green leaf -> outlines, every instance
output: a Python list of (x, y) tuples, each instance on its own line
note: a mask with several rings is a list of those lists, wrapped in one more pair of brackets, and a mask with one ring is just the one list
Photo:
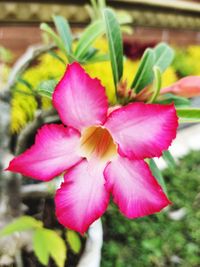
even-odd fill
[(92, 6), (92, 10), (94, 14), (98, 17), (99, 17), (99, 8), (96, 0), (90, 0)]
[(157, 99), (157, 98), (160, 92), (162, 81), (161, 72), (159, 68), (160, 67), (155, 66), (153, 67), (154, 75), (153, 91), (153, 93), (151, 99), (147, 102), (152, 103)]
[(55, 87), (57, 83), (57, 81), (55, 80), (45, 80), (47, 81), (43, 81), (38, 85), (37, 90), (38, 93), (49, 98), (52, 98), (52, 94), (54, 91)]
[(78, 254), (80, 252), (81, 246), (81, 241), (79, 236), (76, 232), (69, 230), (67, 230), (66, 233), (66, 239), (72, 251), (76, 254)]
[(17, 81), (25, 86), (27, 87), (25, 88), (27, 88), (32, 92), (34, 92), (33, 87), (29, 82), (21, 78), (18, 78)]
[(149, 49), (146, 49), (143, 55), (138, 68), (135, 76), (131, 86), (135, 91), (137, 93), (138, 93), (153, 81), (153, 68), (155, 60), (155, 54), (153, 50), (148, 48)]
[(42, 228), (44, 229), (37, 229), (35, 233), (33, 239), (33, 245), (34, 251), (38, 259), (42, 264), (47, 265), (49, 260), (50, 255), (55, 262), (58, 267), (64, 267), (66, 258), (66, 252), (67, 254), (65, 243), (64, 241), (55, 231)]
[(166, 162), (170, 168), (175, 168), (176, 164), (176, 163), (172, 155), (169, 150), (167, 150), (163, 152), (162, 156), (163, 158)]
[(149, 162), (149, 166), (151, 170), (153, 175), (157, 180), (159, 184), (160, 184), (163, 189), (166, 194), (167, 192), (167, 190), (165, 182), (162, 174), (160, 170), (157, 166), (154, 160), (152, 159), (150, 159)]
[(102, 9), (106, 7), (106, 0), (98, 0), (98, 4), (100, 9)]
[(49, 54), (54, 58), (61, 62), (62, 63), (66, 66), (66, 64), (67, 62), (54, 51), (53, 50), (49, 50), (51, 51), (48, 51), (48, 55)]
[(83, 63), (84, 61), (87, 62), (92, 58), (98, 53), (98, 49), (91, 47), (90, 47), (85, 55), (82, 60)]
[[(133, 20), (132, 16), (126, 11), (125, 11), (119, 10), (121, 11), (115, 11), (116, 13), (117, 18), (120, 25), (132, 24)], [(128, 26), (130, 30), (131, 28), (131, 33), (133, 33), (133, 29), (129, 26)], [(123, 26), (122, 29), (125, 29), (123, 28), (127, 26)]]
[(143, 56), (141, 60), (136, 74), (131, 86), (131, 88), (135, 89), (135, 92), (138, 93), (153, 81), (154, 76), (153, 73), (153, 67), (157, 66), (160, 70), (162, 74), (172, 62), (174, 57), (174, 53), (173, 49), (166, 44), (164, 43), (160, 43), (153, 49), (146, 49)]
[(67, 20), (63, 17), (62, 16), (54, 15), (53, 18), (54, 22), (56, 26), (57, 31), (63, 42), (67, 51), (67, 54), (71, 54), (72, 50), (72, 36), (69, 24)]
[(40, 263), (46, 266), (48, 264), (50, 255), (46, 242), (46, 238), (45, 240), (43, 230), (36, 230), (36, 231), (33, 236), (33, 248), (34, 252)]
[(167, 104), (174, 103), (176, 107), (186, 107), (190, 106), (190, 100), (183, 97), (178, 96), (168, 93), (170, 94), (166, 94), (160, 97), (162, 98), (158, 100), (157, 103), (163, 104)]
[(104, 25), (102, 21), (95, 21), (95, 22), (89, 25), (84, 31), (82, 35), (77, 44), (76, 51), (75, 49), (74, 55), (80, 62), (84, 57), (86, 53), (87, 55), (88, 50), (96, 39), (104, 33), (105, 29)]
[(99, 54), (95, 55), (91, 58), (87, 60), (87, 63), (93, 63), (100, 62), (109, 61), (109, 55), (107, 54)]
[(200, 109), (198, 108), (176, 108), (177, 114), (179, 118), (179, 122), (200, 122)]
[(155, 56), (155, 61), (154, 65), (158, 67), (162, 71), (160, 72), (164, 72), (171, 64), (174, 58), (174, 52), (172, 48), (165, 43), (160, 43), (154, 48)]
[(63, 42), (59, 36), (53, 31), (49, 25), (45, 23), (41, 23), (40, 28), (42, 30), (48, 33), (51, 37), (57, 46), (59, 49), (60, 47), (60, 49), (67, 57), (67, 51)]
[(26, 231), (27, 230), (40, 228), (43, 226), (42, 222), (37, 220), (30, 216), (23, 216), (21, 217), (16, 219), (10, 223), (0, 231), (0, 237), (12, 234), (16, 232)]
[(107, 8), (103, 10), (104, 19), (106, 27), (106, 33), (108, 41), (109, 47), (109, 52), (112, 69), (113, 76), (114, 80), (115, 88), (117, 88), (117, 85), (119, 81), (120, 81), (123, 74), (123, 52), (122, 37), (121, 33), (120, 26), (115, 15), (113, 11)]

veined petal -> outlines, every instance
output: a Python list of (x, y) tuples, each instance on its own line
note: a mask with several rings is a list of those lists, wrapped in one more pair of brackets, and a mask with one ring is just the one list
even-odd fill
[(7, 170), (20, 173), (23, 175), (31, 177), (40, 180), (46, 181), (50, 180), (61, 173), (74, 165), (82, 159), (78, 154), (78, 150), (79, 140), (80, 137), (78, 132), (72, 128), (67, 128), (62, 125), (50, 124), (42, 127), (38, 132), (36, 136), (35, 144), (29, 149), (20, 155), (16, 157), (11, 161), (9, 166)]
[(105, 165), (96, 165), (89, 163), (85, 159), (65, 174), (65, 180), (62, 184), (60, 189), (58, 189), (55, 198), (56, 210), (56, 214), (58, 219), (60, 223), (69, 228), (79, 232), (83, 234), (88, 228), (90, 224), (99, 218), (105, 211), (108, 205), (109, 199), (109, 195), (104, 186), (105, 181), (103, 176), (103, 172)]
[(121, 155), (124, 156), (135, 159), (142, 159), (148, 157), (155, 157), (161, 156), (163, 150), (166, 150), (170, 145), (172, 141), (175, 137), (178, 124), (178, 120), (174, 106), (175, 105), (146, 104), (141, 103), (133, 103), (118, 109), (112, 112), (109, 116), (105, 124), (105, 126), (111, 134), (114, 140), (119, 146), (118, 150)]
[(93, 125), (100, 125), (105, 121), (108, 108), (108, 104), (106, 96), (104, 87), (100, 83), (99, 79), (92, 79), (84, 70), (79, 64), (75, 62), (68, 66), (66, 71), (63, 77), (56, 87), (53, 96), (53, 103), (55, 108), (56, 108), (63, 123), (66, 125), (72, 126), (80, 131), (84, 128)]
[(159, 211), (171, 203), (167, 198), (162, 189), (155, 179), (152, 175), (148, 166), (143, 160), (131, 160), (119, 156), (119, 157), (107, 165), (105, 169), (104, 174), (106, 181), (105, 185), (108, 191), (112, 193), (115, 203), (119, 206), (120, 210), (126, 217), (131, 218), (135, 218), (144, 216), (152, 214)]

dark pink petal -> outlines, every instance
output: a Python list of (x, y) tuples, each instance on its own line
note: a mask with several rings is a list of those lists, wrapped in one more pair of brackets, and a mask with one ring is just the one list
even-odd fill
[(88, 163), (85, 159), (65, 174), (65, 180), (62, 184), (60, 189), (58, 189), (55, 198), (56, 210), (56, 214), (58, 219), (60, 223), (69, 228), (79, 232), (83, 234), (87, 230), (91, 223), (98, 219), (105, 211), (107, 207), (109, 200), (109, 195), (104, 186), (105, 181), (103, 175), (103, 171), (106, 165), (96, 165)]
[(29, 149), (20, 155), (16, 157), (11, 161), (9, 166), (7, 170), (20, 173), (23, 175), (31, 177), (40, 180), (46, 181), (50, 180), (61, 173), (69, 168), (74, 165), (81, 160), (81, 159), (77, 152), (79, 143), (79, 133), (75, 130), (71, 128), (67, 128), (62, 125), (50, 124), (42, 127), (38, 132), (36, 136), (35, 144)]
[(155, 157), (161, 156), (163, 150), (166, 150), (170, 145), (172, 141), (175, 137), (178, 124), (178, 120), (174, 106), (175, 105), (146, 104), (141, 103), (133, 103), (118, 109), (112, 112), (109, 116), (106, 123), (105, 122), (105, 127), (109, 130), (114, 140), (119, 146), (119, 152), (122, 156), (126, 156), (130, 158), (141, 159), (148, 157)]
[(119, 156), (119, 157), (107, 165), (104, 172), (104, 175), (106, 179), (106, 183), (105, 185), (108, 191), (112, 193), (115, 203), (119, 206), (120, 210), (126, 217), (131, 218), (135, 218), (144, 216), (152, 214), (159, 211), (171, 203), (167, 198), (162, 189), (155, 179), (152, 175), (148, 166), (143, 160), (131, 160)]
[(61, 119), (65, 125), (71, 126), (79, 130), (81, 130), (85, 127), (102, 124), (105, 121), (108, 108), (108, 104), (106, 96), (104, 87), (100, 83), (99, 79), (92, 79), (89, 75), (85, 73), (84, 69), (77, 63), (72, 63), (74, 64), (68, 65), (67, 69), (63, 77), (56, 87), (53, 96), (53, 103), (58, 112)]

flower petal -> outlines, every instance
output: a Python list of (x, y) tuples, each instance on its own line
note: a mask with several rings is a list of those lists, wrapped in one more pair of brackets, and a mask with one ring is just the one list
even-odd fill
[(107, 165), (105, 169), (104, 174), (106, 181), (105, 185), (108, 191), (112, 193), (114, 198), (114, 202), (119, 206), (120, 210), (123, 214), (129, 218), (135, 218), (144, 216), (152, 214), (159, 211), (170, 203), (166, 196), (163, 192), (160, 186), (152, 175), (148, 166), (143, 160), (131, 160), (119, 156), (119, 157)]
[(130, 158), (137, 159), (142, 159), (148, 157), (155, 157), (161, 156), (163, 150), (166, 150), (170, 145), (172, 141), (175, 137), (178, 124), (178, 120), (174, 106), (175, 105), (146, 104), (141, 103), (133, 103), (118, 109), (112, 112), (109, 116), (105, 124), (105, 126), (110, 132), (114, 140), (119, 146), (119, 152), (122, 156), (126, 156)]
[(81, 130), (85, 127), (102, 124), (105, 121), (108, 108), (108, 104), (106, 96), (104, 87), (101, 85), (99, 80), (90, 78), (90, 77), (79, 64), (75, 62), (74, 64), (68, 65), (67, 69), (63, 77), (56, 87), (53, 96), (53, 103), (58, 112), (61, 119), (65, 125), (71, 126), (79, 130)]
[(23, 153), (12, 160), (7, 170), (14, 172), (18, 172), (23, 175), (31, 177), (40, 180), (47, 181), (53, 178), (69, 168), (74, 165), (81, 160), (80, 156), (75, 152), (78, 151), (79, 139), (79, 133), (75, 130), (71, 128), (67, 128), (62, 125), (50, 124), (42, 127), (38, 132), (36, 136), (36, 140), (34, 145)]
[(104, 186), (105, 181), (103, 175), (103, 171), (106, 165), (96, 165), (89, 163), (85, 160), (84, 160), (65, 174), (65, 180), (60, 189), (58, 189), (55, 198), (56, 210), (56, 214), (58, 219), (60, 223), (69, 228), (79, 232), (83, 234), (88, 228), (90, 224), (100, 217), (105, 211), (107, 207), (109, 200), (109, 195)]
[(160, 92), (160, 94), (164, 94), (171, 93), (180, 96), (184, 97), (189, 98), (197, 96), (200, 96), (200, 76), (189, 76), (181, 79), (167, 88), (163, 88)]

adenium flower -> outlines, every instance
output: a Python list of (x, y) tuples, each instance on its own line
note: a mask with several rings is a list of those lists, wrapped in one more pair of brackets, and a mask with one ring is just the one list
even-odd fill
[(189, 98), (197, 96), (200, 96), (200, 76), (190, 76), (183, 78), (178, 81), (170, 86), (166, 88), (163, 88), (160, 92), (160, 94), (164, 94), (171, 93), (180, 96), (184, 97)]
[(128, 218), (136, 218), (158, 212), (171, 203), (152, 174), (144, 158), (158, 157), (162, 155), (162, 151), (167, 149), (176, 135), (177, 124), (177, 116), (173, 105), (167, 105), (136, 103), (110, 110), (104, 88), (98, 79), (92, 79), (77, 62), (69, 65), (63, 77), (56, 87), (53, 96), (53, 105), (57, 110), (63, 124), (46, 124), (38, 131), (34, 145), (22, 154), (14, 158), (10, 163), (8, 170), (43, 181), (48, 181), (64, 172), (64, 181), (56, 193), (55, 198), (56, 214), (60, 223), (69, 228), (84, 233), (88, 228), (90, 224), (104, 214), (109, 202), (110, 194), (112, 194), (114, 201), (119, 207), (120, 211)]

